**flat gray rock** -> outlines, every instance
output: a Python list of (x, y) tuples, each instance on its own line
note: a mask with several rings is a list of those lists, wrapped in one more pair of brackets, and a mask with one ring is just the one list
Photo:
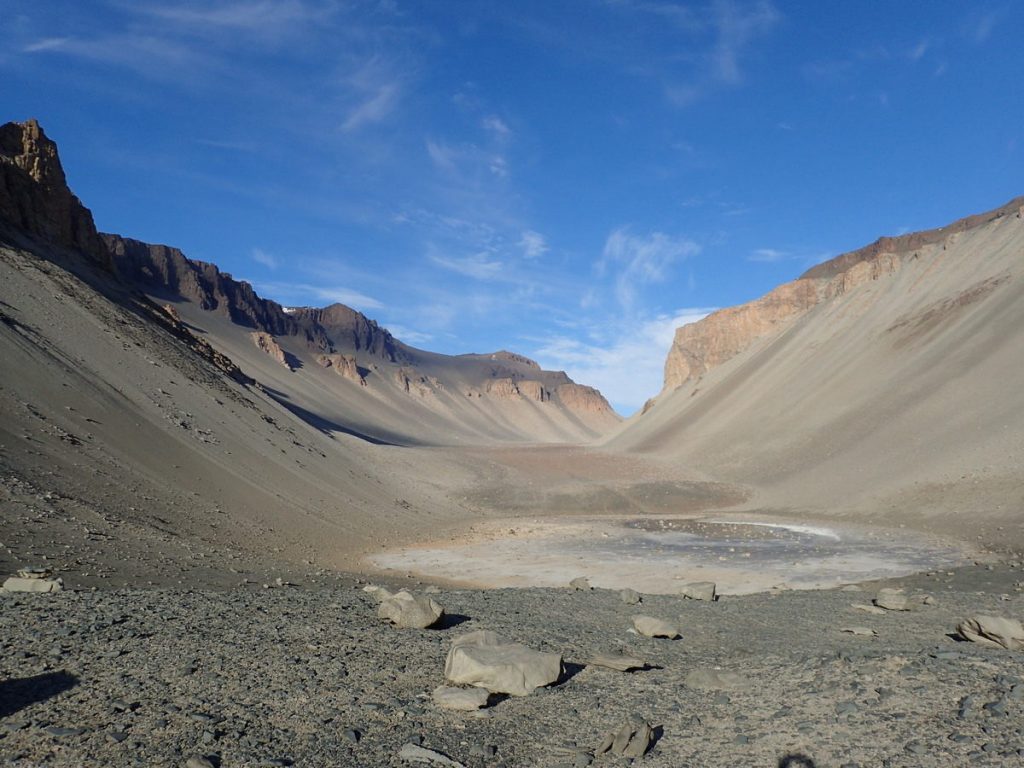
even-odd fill
[(634, 605), (641, 602), (641, 595), (633, 589), (626, 588), (619, 591), (619, 596), (622, 601), (623, 602), (630, 605)]
[(843, 627), (839, 629), (840, 632), (852, 634), (858, 636), (877, 636), (877, 632), (873, 629), (865, 627), (855, 626), (851, 626), (849, 627)]
[(886, 610), (875, 605), (857, 603), (853, 603), (850, 607), (862, 612), (874, 615), (885, 615)]
[(402, 628), (427, 628), (437, 623), (444, 614), (442, 606), (425, 595), (417, 596), (405, 590), (401, 590), (397, 593), (382, 600), (378, 608), (378, 617), (389, 620), (396, 626)]
[(19, 576), (17, 577), (10, 577), (3, 583), (3, 590), (7, 592), (17, 592), (48, 593), (61, 591), (63, 588), (63, 583), (61, 579), (55, 579), (41, 578), (36, 576), (24, 577)]
[(489, 698), (489, 692), (482, 688), (460, 688), (441, 685), (434, 689), (432, 693), (432, 701), (441, 708), (459, 711), (474, 711), (486, 706)]
[(640, 634), (647, 637), (658, 637), (672, 639), (680, 637), (681, 633), (677, 624), (666, 620), (644, 615), (637, 615), (632, 617), (633, 627)]
[(1011, 650), (1019, 650), (1024, 648), (1024, 627), (1018, 620), (984, 615), (978, 615), (960, 622), (956, 628), (957, 633), (966, 640), (988, 647), (996, 647)]
[(446, 659), (444, 676), (452, 682), (484, 688), (493, 693), (505, 693), (515, 696), (526, 696), (535, 689), (556, 682), (562, 674), (562, 654), (535, 651), (521, 644), (505, 642), (493, 631), (481, 630), (454, 639)]
[(425, 764), (444, 766), (448, 768), (465, 768), (463, 764), (453, 760), (444, 755), (439, 752), (422, 747), (411, 743), (406, 743), (401, 749), (399, 753), (399, 758), (404, 761)]
[(608, 734), (595, 750), (595, 754), (609, 753), (627, 758), (638, 758), (643, 756), (653, 744), (653, 730), (643, 717), (634, 714), (618, 729)]
[(749, 681), (744, 676), (734, 672), (702, 668), (694, 670), (687, 674), (684, 682), (688, 687), (707, 690), (742, 690), (749, 687)]
[(385, 588), (377, 585), (369, 584), (363, 587), (363, 592), (365, 592), (378, 601), (378, 602), (393, 596), (391, 592)]
[(882, 588), (877, 594), (873, 601), (874, 605), (889, 611), (910, 611), (907, 598), (902, 592), (902, 590), (887, 588)]
[(648, 666), (646, 661), (638, 658), (622, 654), (597, 654), (590, 659), (586, 664), (590, 665), (608, 668), (620, 671), (627, 671), (637, 669), (644, 669)]
[(716, 586), (715, 582), (705, 581), (687, 583), (682, 586), (680, 593), (684, 598), (705, 601), (715, 601), (717, 597)]

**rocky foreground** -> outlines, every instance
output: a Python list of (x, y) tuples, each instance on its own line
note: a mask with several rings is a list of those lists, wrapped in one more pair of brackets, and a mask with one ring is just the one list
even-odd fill
[[(1019, 618), (1024, 612), (1023, 573), (1012, 565), (974, 567), (843, 590), (752, 595), (709, 602), (648, 595), (636, 606), (605, 590), (446, 590), (432, 595), (447, 611), (438, 629), (399, 629), (378, 618), (377, 600), (355, 578), (323, 585), (246, 585), (231, 590), (69, 590), (46, 594), (0, 593), (0, 755), (15, 766), (402, 766), (416, 759), (468, 766), (851, 766), (1017, 765), (1024, 756), (1024, 653), (959, 641), (951, 636), (958, 622), (977, 613)], [(482, 628), (565, 660), (561, 681), (521, 697), (491, 696), (489, 706), (471, 713), (441, 709), (431, 698), (444, 682), (445, 659), (454, 638)], [(635, 715), (651, 726), (654, 743), (642, 758), (593, 753)], [(637, 613), (675, 622), (682, 639), (647, 638), (630, 631)], [(647, 661), (648, 668), (625, 673), (586, 663), (599, 655), (619, 652)], [(900, 610), (866, 609), (881, 588), (896, 586), (906, 600), (883, 593)]]

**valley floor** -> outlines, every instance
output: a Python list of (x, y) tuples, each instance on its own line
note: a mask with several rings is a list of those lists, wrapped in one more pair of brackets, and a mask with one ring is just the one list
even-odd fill
[[(399, 751), (405, 743), (418, 743), (471, 767), (623, 765), (622, 760), (591, 755), (603, 736), (636, 712), (656, 728), (657, 742), (637, 766), (929, 766), (1018, 764), (1024, 754), (1024, 654), (957, 642), (949, 636), (958, 621), (977, 612), (1020, 616), (1024, 609), (1019, 567), (975, 566), (888, 583), (906, 588), (913, 610), (876, 616), (858, 612), (851, 604), (869, 602), (877, 585), (864, 585), (864, 592), (833, 590), (750, 595), (706, 603), (649, 595), (640, 606), (627, 605), (612, 591), (451, 589), (435, 596), (450, 614), (444, 629), (398, 630), (376, 618), (375, 604), (357, 580), (340, 577), (282, 587), (211, 590), (126, 589), (0, 596), (0, 755), (12, 766), (183, 766), (191, 755), (203, 755), (219, 766), (400, 766)], [(558, 685), (494, 703), (477, 715), (438, 710), (429, 693), (443, 682), (443, 660), (453, 636), (488, 628), (536, 649), (563, 653), (567, 671)], [(680, 620), (682, 640), (646, 639), (627, 631), (636, 612)], [(651, 667), (625, 674), (586, 664), (593, 654), (621, 650), (646, 659)], [(720, 669), (740, 674), (746, 685), (730, 691), (688, 687), (689, 672)], [(877, 638), (839, 632), (850, 625), (875, 629)]]

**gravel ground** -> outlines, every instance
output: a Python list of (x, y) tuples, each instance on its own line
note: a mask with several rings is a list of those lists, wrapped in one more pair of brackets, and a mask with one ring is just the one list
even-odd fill
[[(751, 595), (704, 603), (667, 596), (647, 596), (641, 606), (626, 605), (612, 590), (446, 590), (436, 596), (450, 615), (441, 629), (397, 630), (376, 619), (375, 604), (355, 577), (321, 585), (215, 590), (119, 589), (0, 595), (0, 754), (7, 766), (185, 766), (191, 755), (205, 755), (213, 766), (399, 766), (402, 745), (417, 743), (471, 767), (628, 765), (624, 758), (591, 755), (603, 736), (636, 712), (654, 726), (658, 741), (636, 766), (880, 766), (1019, 765), (1024, 759), (1024, 654), (978, 647), (949, 637), (958, 621), (977, 612), (1022, 618), (1021, 570), (997, 564), (885, 582), (905, 588), (914, 610), (871, 616), (850, 605), (869, 602), (879, 584), (862, 585), (862, 592), (840, 590)], [(566, 672), (561, 683), (523, 698), (506, 698), (473, 715), (439, 710), (429, 695), (443, 680), (443, 660), (453, 636), (486, 628), (536, 649), (564, 653)], [(680, 621), (684, 637), (675, 641), (642, 638), (627, 631), (636, 612)], [(749, 686), (729, 691), (692, 689), (683, 680), (693, 670), (718, 668), (742, 674)], [(627, 674), (585, 664), (593, 653), (622, 650), (646, 659), (652, 668)], [(878, 637), (853, 636), (838, 630), (851, 625), (875, 629)]]

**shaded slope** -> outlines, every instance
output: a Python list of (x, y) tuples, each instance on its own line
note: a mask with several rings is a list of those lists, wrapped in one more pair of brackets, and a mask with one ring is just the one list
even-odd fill
[(835, 258), (754, 302), (726, 310), (678, 330), (666, 367), (666, 389), (645, 413), (631, 421), (608, 445), (622, 449), (651, 452), (706, 469), (720, 479), (752, 483), (761, 489), (763, 503), (813, 510), (855, 509), (878, 518), (934, 518), (937, 524), (968, 531), (971, 520), (1018, 520), (1024, 498), (1024, 200), (1018, 199), (999, 209), (938, 230), (881, 240), (869, 247)]
[(575, 384), (564, 372), (543, 371), (535, 362), (510, 352), (449, 356), (409, 347), (363, 314), (341, 304), (320, 308), (287, 308), (258, 296), (248, 283), (237, 281), (211, 264), (190, 260), (177, 249), (104, 234), (119, 275), (160, 302), (168, 302), (183, 319), (298, 410), (319, 416), (353, 431), (387, 441), (423, 444), (454, 444), (480, 442), (574, 442), (591, 440), (619, 424), (619, 418), (596, 389)]

